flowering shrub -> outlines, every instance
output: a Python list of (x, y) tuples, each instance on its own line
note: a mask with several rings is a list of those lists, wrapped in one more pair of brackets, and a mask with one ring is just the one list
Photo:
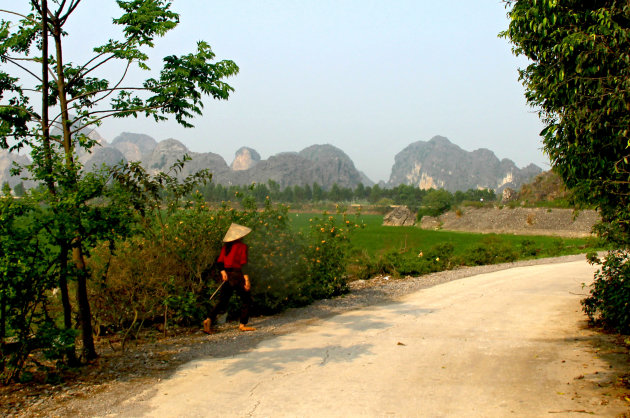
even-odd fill
[(249, 261), (246, 270), (252, 279), (252, 287), (253, 309), (254, 313), (271, 313), (280, 311), (291, 306), (297, 306), (307, 303), (312, 300), (305, 290), (302, 259), (303, 239), (291, 229), (288, 220), (288, 208), (284, 206), (272, 206), (268, 198), (263, 210), (252, 212), (252, 218), (253, 222), (249, 224), (253, 229), (252, 233), (245, 239), (249, 246)]
[(350, 251), (350, 236), (353, 230), (361, 228), (362, 224), (351, 221), (344, 208), (338, 208), (338, 214), (342, 215), (338, 217), (328, 215), (325, 211), (321, 218), (317, 217), (310, 219), (310, 227), (306, 238), (307, 244), (304, 249), (302, 259), (305, 265), (305, 276), (311, 297), (315, 299), (326, 298), (344, 293), (348, 291), (346, 268)]

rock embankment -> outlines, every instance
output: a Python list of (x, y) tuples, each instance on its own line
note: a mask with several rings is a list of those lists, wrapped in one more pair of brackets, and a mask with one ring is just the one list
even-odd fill
[(386, 226), (414, 226), (416, 223), (416, 214), (412, 212), (408, 207), (404, 206), (399, 206), (384, 216), (383, 225)]
[(477, 208), (468, 207), (449, 212), (437, 217), (423, 217), (420, 226), (424, 229), (438, 229), (473, 232), (490, 233), (510, 233), (522, 235), (546, 235), (570, 237), (584, 237), (591, 236), (593, 226), (601, 220), (599, 214), (593, 210), (585, 210), (577, 212), (571, 209), (525, 208), (521, 207), (513, 208), (506, 207), (502, 208)]

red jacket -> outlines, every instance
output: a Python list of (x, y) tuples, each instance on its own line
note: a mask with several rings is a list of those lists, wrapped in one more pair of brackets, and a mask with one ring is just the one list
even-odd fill
[(228, 269), (229, 268), (239, 269), (247, 263), (247, 245), (240, 241), (235, 241), (232, 245), (230, 252), (226, 256), (226, 245), (222, 246), (221, 252), (217, 261), (223, 264), (224, 268)]

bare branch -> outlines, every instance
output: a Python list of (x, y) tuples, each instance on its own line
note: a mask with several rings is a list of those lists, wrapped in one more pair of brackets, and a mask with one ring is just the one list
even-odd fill
[(37, 81), (41, 82), (41, 78), (27, 68), (21, 65), (13, 59), (8, 57), (6, 57), (6, 59), (9, 63), (10, 62), (20, 68), (34, 77)]
[(71, 86), (80, 78), (86, 77), (85, 76), (110, 60), (114, 58), (113, 54), (94, 66), (83, 73), (82, 72), (90, 63), (103, 56), (109, 53), (100, 53), (89, 61), (79, 69), (73, 78), (66, 83), (69, 88)]
[(62, 11), (65, 6), (66, 0), (62, 0), (62, 1), (57, 10), (55, 14), (54, 15), (55, 18), (59, 19), (60, 16)]
[(57, 82), (56, 73), (49, 67), (48, 69), (49, 75), (54, 81), (56, 85)]
[(37, 21), (33, 19), (28, 16), (12, 11), (3, 9), (0, 9), (0, 13), (3, 13), (12, 14), (22, 18), (25, 20), (28, 20), (33, 23), (38, 23)]
[(132, 90), (139, 91), (148, 91), (149, 89), (142, 87), (119, 87), (115, 88), (109, 88), (101, 90), (97, 90), (93, 91), (79, 95), (68, 100), (68, 104), (79, 99), (85, 97), (92, 95), (96, 95), (102, 93), (106, 93), (108, 94), (94, 101), (94, 103), (100, 101), (112, 93), (116, 91)]
[(127, 65), (123, 74), (120, 79), (114, 87), (101, 90), (92, 91), (92, 92), (82, 94), (72, 98), (67, 102), (70, 103), (74, 101), (91, 95), (95, 95), (100, 93), (107, 92), (104, 96), (97, 99), (93, 102), (94, 104), (99, 102), (111, 95), (114, 91), (119, 90), (147, 90), (143, 88), (120, 88), (120, 85), (125, 78), (132, 61), (128, 61)]
[[(30, 133), (27, 133), (19, 135), (19, 137), (25, 137), (34, 138), (39, 137), (39, 135), (38, 134)], [(9, 138), (19, 138), (14, 134), (7, 134), (6, 137)]]
[[(69, 6), (68, 10), (60, 19), (60, 25), (62, 25), (63, 26), (68, 18), (74, 11), (78, 6), (80, 4), (81, 0), (72, 0)], [(66, 2), (63, 0), (62, 5)]]
[(42, 15), (42, 8), (40, 6), (38, 1), (31, 0), (30, 2), (33, 7), (37, 10), (40, 15)]
[(57, 114), (50, 122), (50, 126), (52, 127), (54, 126), (60, 129), (62, 128), (62, 124), (59, 122), (56, 121), (61, 117), (61, 113)]
[[(108, 114), (93, 120), (87, 123), (80, 128), (75, 130), (71, 132), (73, 134), (90, 125), (97, 124), (101, 121), (107, 118), (112, 117), (118, 114), (129, 112), (129, 110), (124, 111), (112, 110), (104, 110), (98, 111), (90, 112), (90, 115), (93, 115), (101, 113), (108, 113)], [(154, 106), (135, 109), (132, 111), (137, 112), (143, 112), (152, 110), (156, 110), (162, 108), (173, 100), (169, 100), (168, 102), (158, 105)]]
[(25, 61), (36, 62), (39, 60), (36, 58), (26, 58), (8, 57), (7, 55), (7, 58), (9, 58), (15, 61)]
[[(83, 65), (72, 79), (68, 81), (67, 85), (72, 86), (75, 81), (80, 77), (84, 77), (91, 72), (95, 70), (106, 63), (111, 59), (115, 58), (113, 54), (107, 58), (95, 65), (91, 68), (84, 72), (83, 72), (90, 64), (108, 53), (104, 52), (97, 55), (91, 59)], [(133, 41), (135, 37), (132, 37), (123, 44), (122, 45), (123, 47), (127, 45)]]

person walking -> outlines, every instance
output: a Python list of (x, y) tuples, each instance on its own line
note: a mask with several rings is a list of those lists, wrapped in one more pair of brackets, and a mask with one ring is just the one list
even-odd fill
[(226, 311), (231, 297), (235, 291), (240, 298), (241, 302), (241, 309), (239, 325), (239, 331), (254, 331), (255, 328), (247, 326), (249, 319), (249, 311), (252, 303), (251, 294), (251, 284), (249, 276), (243, 273), (242, 267), (247, 263), (247, 258), (248, 246), (241, 240), (252, 231), (249, 228), (232, 222), (223, 240), (224, 244), (217, 260), (220, 270), (222, 280), (218, 304), (209, 312), (207, 317), (203, 322), (203, 331), (207, 334), (213, 333), (213, 326), (216, 322), (217, 315)]

